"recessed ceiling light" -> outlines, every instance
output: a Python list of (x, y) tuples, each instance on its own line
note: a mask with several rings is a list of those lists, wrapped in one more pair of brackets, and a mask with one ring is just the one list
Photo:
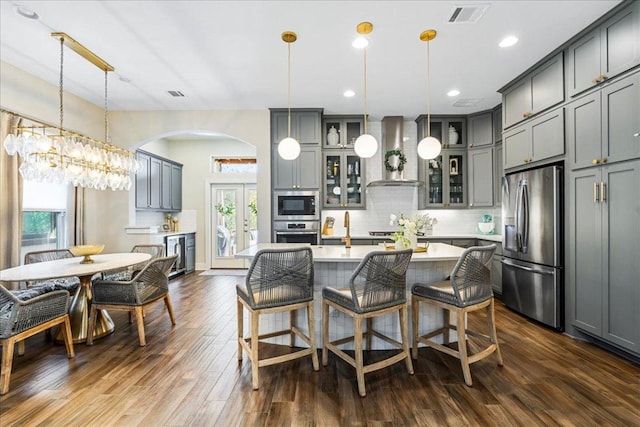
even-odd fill
[(455, 89), (454, 89), (447, 92), (447, 96), (452, 97), (456, 96), (460, 94), (460, 91)]
[(367, 47), (368, 45), (368, 41), (365, 37), (361, 36), (359, 36), (352, 42), (352, 46), (355, 48), (361, 49)]
[(509, 47), (514, 45), (518, 42), (518, 38), (514, 36), (506, 36), (499, 44), (499, 46), (503, 48)]
[(15, 12), (21, 16), (28, 19), (37, 20), (39, 19), (39, 15), (34, 11), (24, 6), (20, 5), (15, 5), (14, 8)]
[(355, 94), (356, 93), (352, 90), (347, 90), (343, 93), (344, 97), (353, 97)]

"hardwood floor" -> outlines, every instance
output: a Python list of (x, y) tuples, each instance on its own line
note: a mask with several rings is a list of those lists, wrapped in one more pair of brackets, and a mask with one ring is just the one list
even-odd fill
[[(328, 366), (313, 373), (310, 357), (260, 369), (260, 391), (252, 391), (250, 363), (247, 358), (239, 365), (236, 359), (235, 283), (244, 278), (237, 276), (200, 276), (194, 274), (171, 281), (171, 295), (178, 324), (173, 329), (162, 303), (149, 308), (145, 321), (147, 347), (139, 347), (135, 322), (129, 325), (126, 313), (112, 312), (117, 331), (91, 346), (75, 345), (76, 359), (67, 359), (64, 346), (51, 344), (43, 334), (27, 339), (25, 355), (14, 359), (9, 393), (0, 397), (0, 426), (228, 426), (249, 425), (335, 426), (524, 425), (611, 425), (628, 426), (640, 424), (640, 367), (588, 343), (580, 342), (530, 323), (497, 303), (497, 329), (505, 365), (500, 369), (492, 356), (472, 365), (473, 388), (466, 387), (458, 360), (422, 347), (414, 364), (415, 376), (409, 376), (403, 363), (366, 375), (367, 397), (359, 398), (354, 369), (331, 354)], [(484, 327), (485, 319), (472, 316), (469, 323)], [(264, 345), (265, 352), (289, 351), (280, 347)], [(380, 357), (380, 353), (372, 351), (368, 358)]]

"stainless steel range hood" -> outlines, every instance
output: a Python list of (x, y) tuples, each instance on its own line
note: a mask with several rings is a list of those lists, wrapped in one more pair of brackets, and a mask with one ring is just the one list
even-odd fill
[[(387, 116), (382, 119), (382, 152), (385, 153), (391, 150), (400, 150), (404, 152), (403, 147), (403, 116)], [(420, 187), (424, 184), (420, 181), (408, 179), (404, 179), (401, 172), (391, 172), (387, 171), (383, 162), (382, 168), (385, 179), (381, 180), (373, 181), (367, 184), (367, 187), (392, 186)]]

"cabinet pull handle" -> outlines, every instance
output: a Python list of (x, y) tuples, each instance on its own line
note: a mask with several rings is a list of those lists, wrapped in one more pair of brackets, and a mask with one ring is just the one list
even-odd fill
[(599, 183), (595, 182), (593, 184), (593, 197), (594, 203), (598, 203), (599, 201), (599, 197), (598, 184)]
[(606, 202), (607, 201), (606, 190), (606, 183), (602, 182), (600, 184), (600, 188), (601, 200), (602, 202)]

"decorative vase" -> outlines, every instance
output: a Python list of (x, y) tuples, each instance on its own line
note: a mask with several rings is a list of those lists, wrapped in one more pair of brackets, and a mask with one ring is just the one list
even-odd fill
[(403, 236), (395, 242), (395, 246), (396, 250), (402, 250), (411, 248), (412, 249), (416, 249), (418, 241), (417, 240), (417, 235), (413, 233), (408, 233), (407, 231), (403, 231)]
[(459, 139), (459, 136), (455, 128), (451, 125), (449, 127), (449, 144), (457, 144)]
[(339, 138), (340, 140), (339, 134), (335, 128), (336, 127), (331, 126), (327, 135), (327, 141), (328, 145), (337, 145), (339, 142)]

